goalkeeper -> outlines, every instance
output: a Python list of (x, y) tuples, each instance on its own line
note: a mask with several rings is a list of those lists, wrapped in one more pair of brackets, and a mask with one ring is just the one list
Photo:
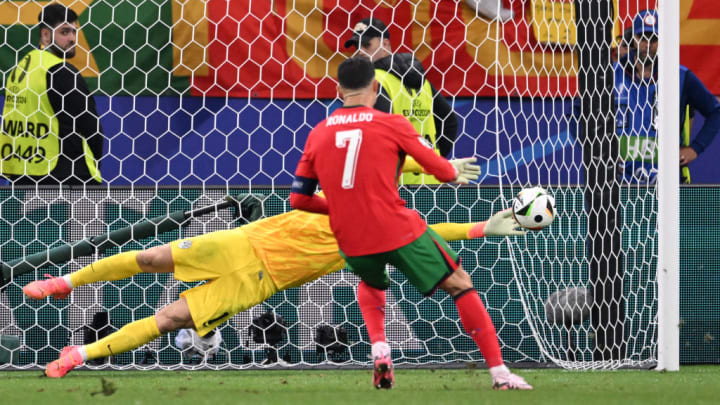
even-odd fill
[[(279, 291), (298, 286), (345, 267), (345, 262), (339, 253), (336, 240), (330, 228), (328, 216), (295, 210), (257, 221), (234, 229), (219, 231), (173, 242), (141, 251), (125, 252), (102, 259), (71, 274), (32, 282), (23, 288), (24, 294), (33, 299), (41, 299), (50, 296), (60, 300), (68, 296), (73, 288), (100, 281), (120, 280), (141, 273), (173, 273), (176, 279), (188, 282), (207, 280), (209, 282), (180, 293), (179, 299), (159, 310), (156, 315), (135, 321), (126, 325), (116, 332), (92, 344), (64, 348), (59, 358), (47, 365), (45, 374), (58, 379), (87, 360), (119, 354), (143, 345), (166, 333), (183, 328), (194, 328), (201, 337), (237, 313), (255, 306)], [(459, 240), (487, 236), (521, 235), (509, 209), (495, 214), (486, 222), (460, 224), (446, 223), (430, 226), (446, 240)], [(463, 167), (472, 166), (463, 161)]]

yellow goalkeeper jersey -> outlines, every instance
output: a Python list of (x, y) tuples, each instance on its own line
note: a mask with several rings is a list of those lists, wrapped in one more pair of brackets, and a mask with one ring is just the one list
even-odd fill
[[(297, 210), (262, 219), (243, 226), (243, 230), (276, 286), (280, 290), (299, 286), (325, 275), (343, 269), (346, 264), (340, 254), (336, 239), (330, 227), (328, 216)], [(442, 223), (429, 226), (447, 241), (468, 239), (468, 233), (475, 223)]]
[(271, 277), (279, 290), (295, 287), (316, 279), (326, 274), (337, 271), (345, 267), (345, 262), (340, 255), (338, 246), (329, 224), (329, 217), (325, 215), (309, 213), (303, 211), (295, 210), (286, 213), (259, 220), (243, 226), (242, 228), (265, 266), (265, 270)]

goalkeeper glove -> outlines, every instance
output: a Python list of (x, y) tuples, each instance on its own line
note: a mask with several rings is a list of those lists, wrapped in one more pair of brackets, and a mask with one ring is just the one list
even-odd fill
[(520, 226), (513, 217), (512, 210), (510, 208), (498, 212), (491, 216), (489, 220), (477, 224), (469, 230), (468, 237), (473, 238), (487, 236), (520, 236), (525, 234), (526, 232), (520, 228)]
[(456, 169), (457, 175), (453, 182), (461, 184), (467, 184), (471, 181), (477, 180), (481, 172), (480, 166), (473, 164), (478, 158), (472, 157), (467, 158), (453, 159), (449, 161), (453, 166)]

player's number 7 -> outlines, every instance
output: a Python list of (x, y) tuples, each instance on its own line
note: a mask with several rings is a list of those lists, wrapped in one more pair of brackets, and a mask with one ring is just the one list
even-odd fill
[(357, 162), (362, 139), (362, 130), (358, 129), (354, 129), (336, 132), (335, 140), (337, 148), (347, 148), (342, 179), (342, 188), (347, 189), (352, 189), (354, 186), (354, 182)]

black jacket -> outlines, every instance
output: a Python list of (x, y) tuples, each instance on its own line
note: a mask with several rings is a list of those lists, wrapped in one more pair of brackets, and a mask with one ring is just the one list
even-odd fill
[(97, 114), (95, 101), (89, 93), (89, 89), (86, 82), (79, 72), (72, 64), (66, 62), (54, 66), (48, 70), (46, 76), (49, 101), (57, 115), (59, 126), (60, 155), (56, 166), (48, 176), (39, 177), (21, 176), (12, 176), (11, 181), (16, 184), (64, 184), (69, 185), (98, 184), (91, 176), (86, 163), (83, 151), (82, 139), (86, 140), (95, 157), (98, 162), (103, 155), (103, 138), (101, 125)]
[[(457, 132), (458, 123), (457, 118), (448, 101), (432, 85), (433, 103), (432, 109), (437, 133), (436, 138), (437, 146), (442, 156), (448, 157), (451, 153)], [(389, 72), (401, 79), (403, 84), (410, 89), (420, 90), (423, 86), (425, 73), (422, 64), (411, 53), (397, 53), (378, 60), (374, 62), (375, 68)], [(392, 113), (390, 96), (381, 86), (379, 95), (374, 108), (384, 112)]]

